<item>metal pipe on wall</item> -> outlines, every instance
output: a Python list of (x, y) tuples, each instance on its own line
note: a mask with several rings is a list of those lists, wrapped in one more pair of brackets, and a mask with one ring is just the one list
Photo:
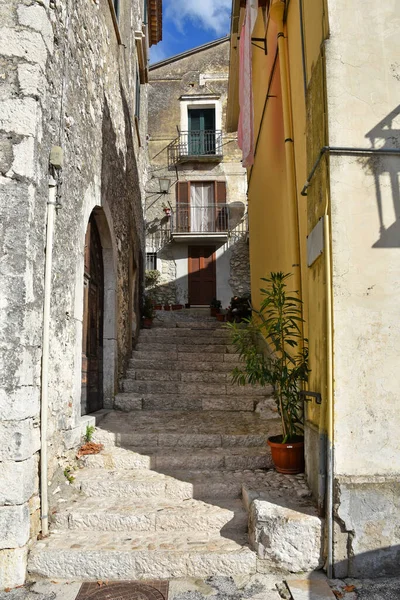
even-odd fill
[(54, 227), (56, 203), (57, 181), (50, 175), (47, 208), (46, 240), (45, 259), (44, 294), (42, 349), (41, 382), (41, 442), (40, 465), (40, 487), (42, 536), (46, 537), (49, 531), (48, 520), (48, 468), (47, 447), (48, 413), (49, 352), (50, 320), (51, 281)]
[(294, 146), (292, 115), (287, 54), (287, 40), (284, 34), (284, 17), (286, 5), (283, 0), (274, 0), (270, 8), (270, 16), (277, 26), (277, 37), (279, 60), (282, 100), (282, 104), (285, 150), (287, 184), (291, 202), (292, 218), (292, 226), (295, 232), (295, 260), (294, 264), (298, 269), (296, 280), (302, 298), (302, 285), (300, 251), (300, 236), (296, 180)]

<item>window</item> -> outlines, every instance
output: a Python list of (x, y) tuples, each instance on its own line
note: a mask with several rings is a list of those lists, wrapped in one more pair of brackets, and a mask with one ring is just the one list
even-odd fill
[(210, 233), (215, 232), (228, 231), (229, 227), (228, 218), (228, 212), (226, 204), (226, 185), (224, 181), (207, 181), (197, 182), (178, 182), (177, 187), (176, 222), (176, 231), (181, 232), (185, 232)]
[(216, 154), (215, 108), (188, 108), (188, 154), (194, 156), (212, 154)]
[(120, 12), (120, 0), (113, 0), (115, 14), (118, 21), (119, 20)]
[(156, 270), (157, 268), (157, 253), (155, 252), (146, 252), (146, 267), (145, 265), (146, 270)]
[(137, 65), (136, 74), (135, 97), (135, 117), (140, 120), (140, 83), (139, 68)]

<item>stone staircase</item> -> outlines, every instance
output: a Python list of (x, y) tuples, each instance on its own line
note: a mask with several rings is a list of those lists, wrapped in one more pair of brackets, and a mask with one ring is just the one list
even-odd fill
[(212, 319), (188, 319), (142, 331), (115, 404), (117, 409), (106, 414), (96, 431), (95, 440), (104, 444), (104, 450), (98, 455), (82, 457), (73, 487), (77, 494), (54, 515), (50, 538), (38, 541), (30, 554), (28, 567), (31, 577), (39, 576), (59, 580), (107, 580), (191, 577), (250, 574), (257, 571), (257, 556), (248, 546), (248, 502), (244, 505), (241, 498), (257, 497), (259, 489), (295, 488), (308, 494), (304, 481), (269, 470), (271, 461), (265, 438), (279, 430), (269, 390), (255, 387), (241, 388), (231, 384), (229, 373), (239, 360), (229, 342), (229, 333)]

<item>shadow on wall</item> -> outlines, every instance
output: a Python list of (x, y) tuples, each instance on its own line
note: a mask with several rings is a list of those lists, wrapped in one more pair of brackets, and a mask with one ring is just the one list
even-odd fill
[(119, 376), (123, 373), (129, 360), (132, 347), (132, 323), (139, 327), (139, 318), (134, 319), (134, 313), (139, 316), (139, 303), (140, 291), (132, 279), (135, 272), (134, 265), (141, 265), (141, 236), (139, 228), (143, 225), (141, 209), (141, 199), (137, 166), (132, 134), (133, 128), (124, 90), (120, 82), (120, 95), (123, 106), (125, 154), (120, 147), (114, 127), (109, 104), (104, 94), (102, 129), (102, 159), (101, 182), (101, 196), (103, 204), (107, 203), (110, 208), (117, 248), (114, 258), (117, 276), (116, 285), (116, 305), (115, 309), (117, 338), (118, 366)]
[[(380, 228), (380, 236), (372, 248), (400, 248), (400, 185), (399, 181), (400, 169), (400, 154), (391, 156), (387, 155), (382, 156), (376, 155), (371, 156), (366, 163), (373, 174)], [(400, 105), (399, 105), (364, 136), (369, 139), (372, 148), (389, 149), (400, 149)], [(392, 210), (385, 203), (388, 195), (386, 190), (388, 186), (382, 179), (390, 179), (390, 189), (393, 203)], [(394, 221), (387, 228), (386, 224), (389, 218), (387, 213), (394, 211)], [(398, 124), (396, 129), (396, 120)]]

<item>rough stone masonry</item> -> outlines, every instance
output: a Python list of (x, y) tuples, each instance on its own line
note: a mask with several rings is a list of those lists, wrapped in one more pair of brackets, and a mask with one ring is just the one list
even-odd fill
[[(35, 538), (40, 528), (38, 470), (40, 439), (40, 375), (42, 346), (43, 285), (50, 149), (56, 145), (63, 149), (64, 164), (58, 183), (58, 199), (61, 205), (57, 211), (54, 238), (50, 330), (49, 437), (49, 477), (63, 466), (80, 439), (80, 405), (83, 293), (83, 265), (85, 234), (90, 215), (94, 214), (100, 234), (103, 251), (105, 291), (103, 401), (111, 407), (119, 375), (124, 373), (137, 321), (140, 264), (143, 244), (142, 198), (147, 168), (146, 135), (147, 86), (139, 84), (138, 64), (134, 32), (143, 30), (139, 0), (120, 1), (119, 24), (112, 13), (114, 4), (106, 0), (79, 2), (55, 0), (0, 0), (0, 381), (0, 589), (24, 583), (29, 541)], [(139, 114), (135, 114), (135, 96), (141, 87)]]

